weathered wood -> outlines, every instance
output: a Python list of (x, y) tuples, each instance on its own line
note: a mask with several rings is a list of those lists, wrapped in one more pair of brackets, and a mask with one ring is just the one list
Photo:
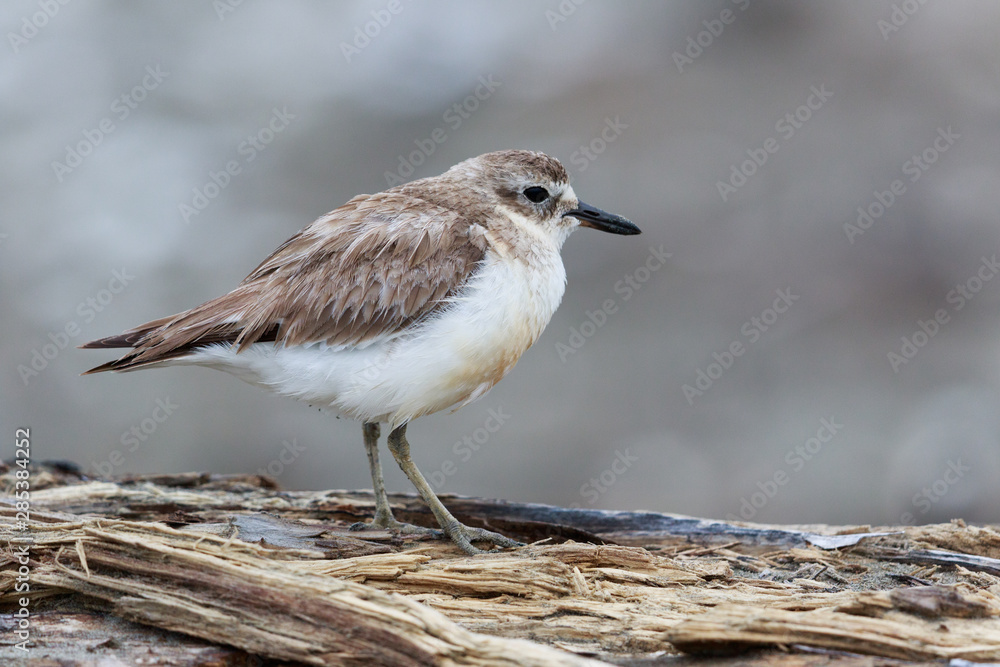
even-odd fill
[[(900, 605), (889, 595), (879, 594), (884, 604), (865, 607), (865, 611), (879, 610), (877, 616), (860, 616), (840, 610), (818, 609), (809, 614), (785, 609), (726, 604), (676, 625), (667, 634), (670, 642), (680, 650), (701, 652), (723, 648), (803, 644), (838, 651), (864, 653), (909, 660), (926, 660), (960, 658), (971, 660), (992, 660), (1000, 656), (1000, 621), (994, 619), (953, 617), (945, 610), (939, 610), (930, 619), (915, 618), (907, 605)], [(940, 596), (959, 595), (954, 590), (941, 587), (926, 587), (929, 593)], [(995, 599), (984, 604), (991, 614), (1000, 613)], [(863, 607), (855, 600), (844, 607), (856, 610)]]
[[(31, 664), (92, 664), (105, 656), (129, 665), (143, 655), (170, 656), (171, 664), (245, 664), (250, 656), (307, 664), (585, 664), (594, 659), (621, 664), (720, 665), (885, 665), (954, 658), (1000, 662), (1000, 534), (994, 528), (952, 524), (908, 528), (755, 526), (641, 512), (609, 512), (453, 498), (445, 500), (460, 519), (536, 543), (520, 549), (468, 558), (448, 541), (376, 531), (352, 532), (347, 527), (373, 512), (370, 492), (282, 492), (269, 480), (253, 476), (163, 475), (106, 482), (81, 479), (64, 468), (38, 467), (33, 476), (30, 565), (34, 650)], [(0, 556), (0, 605), (13, 610), (16, 565), (8, 548)], [(393, 496), (394, 510), (401, 519), (428, 526), (433, 519), (417, 498)], [(13, 510), (0, 501), (0, 540), (10, 541), (17, 527)], [(0, 645), (1, 663), (22, 657), (6, 639)], [(13, 489), (10, 475), (0, 475), (0, 488)], [(739, 657), (695, 658), (720, 651)], [(14, 622), (8, 612), (0, 624)]]

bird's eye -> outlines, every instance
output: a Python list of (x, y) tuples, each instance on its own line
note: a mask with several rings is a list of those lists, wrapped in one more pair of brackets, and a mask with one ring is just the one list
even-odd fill
[(549, 198), (549, 193), (545, 188), (537, 186), (527, 187), (523, 192), (524, 196), (532, 202), (535, 203), (540, 203)]

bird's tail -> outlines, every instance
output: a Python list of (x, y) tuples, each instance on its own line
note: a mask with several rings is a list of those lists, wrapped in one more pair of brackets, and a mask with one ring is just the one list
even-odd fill
[(150, 322), (117, 335), (105, 337), (82, 344), (78, 349), (114, 349), (129, 348), (133, 350), (114, 360), (100, 365), (86, 371), (82, 375), (91, 374), (108, 371), (123, 371), (132, 370), (158, 363), (165, 359), (145, 360), (138, 360), (139, 352), (136, 348), (140, 347), (149, 335), (159, 330), (174, 318), (170, 317)]

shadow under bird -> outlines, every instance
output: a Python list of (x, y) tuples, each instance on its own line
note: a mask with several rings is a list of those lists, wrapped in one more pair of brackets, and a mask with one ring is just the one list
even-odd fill
[(461, 524), (443, 505), (411, 459), (406, 431), (411, 420), (451, 407), (457, 409), (485, 395), (539, 337), (562, 299), (567, 278), (559, 251), (568, 235), (580, 225), (624, 236), (641, 233), (632, 222), (579, 201), (560, 161), (539, 152), (509, 150), (484, 154), (459, 163), (439, 176), (417, 180), (373, 195), (360, 195), (315, 221), (286, 241), (229, 293), (181, 313), (146, 323), (118, 335), (86, 343), (83, 348), (130, 348), (123, 356), (86, 373), (193, 364), (226, 371), (249, 383), (313, 404), (327, 407), (361, 422), (376, 499), (375, 519), (357, 528), (379, 528), (411, 533), (439, 531), (401, 523), (394, 518), (387, 499), (378, 454), (380, 423), (389, 424), (388, 449), (433, 513), (444, 533), (468, 554), (482, 552), (472, 542), (481, 541), (505, 548), (521, 544), (497, 533)]

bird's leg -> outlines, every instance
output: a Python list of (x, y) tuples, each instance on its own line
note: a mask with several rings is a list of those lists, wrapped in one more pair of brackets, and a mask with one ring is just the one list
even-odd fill
[(365, 446), (371, 474), (376, 505), (375, 515), (372, 522), (373, 526), (385, 528), (396, 522), (392, 514), (385, 489), (383, 476), (379, 460), (378, 445), (380, 434), (380, 425), (376, 423), (363, 423), (363, 433)]
[(411, 459), (409, 445), (405, 436), (406, 426), (405, 424), (393, 430), (388, 437), (388, 448), (403, 471), (428, 505), (446, 535), (465, 552), (471, 554), (485, 553), (470, 543), (476, 540), (488, 541), (500, 547), (517, 547), (523, 544), (497, 533), (480, 528), (466, 526), (458, 521), (441, 502)]
[(380, 425), (376, 422), (365, 422), (363, 426), (364, 441), (371, 474), (376, 505), (375, 516), (370, 523), (359, 522), (351, 526), (350, 530), (386, 529), (411, 534), (431, 534), (439, 537), (441, 532), (437, 530), (400, 522), (393, 516), (387, 496), (378, 453), (378, 442), (380, 435)]

